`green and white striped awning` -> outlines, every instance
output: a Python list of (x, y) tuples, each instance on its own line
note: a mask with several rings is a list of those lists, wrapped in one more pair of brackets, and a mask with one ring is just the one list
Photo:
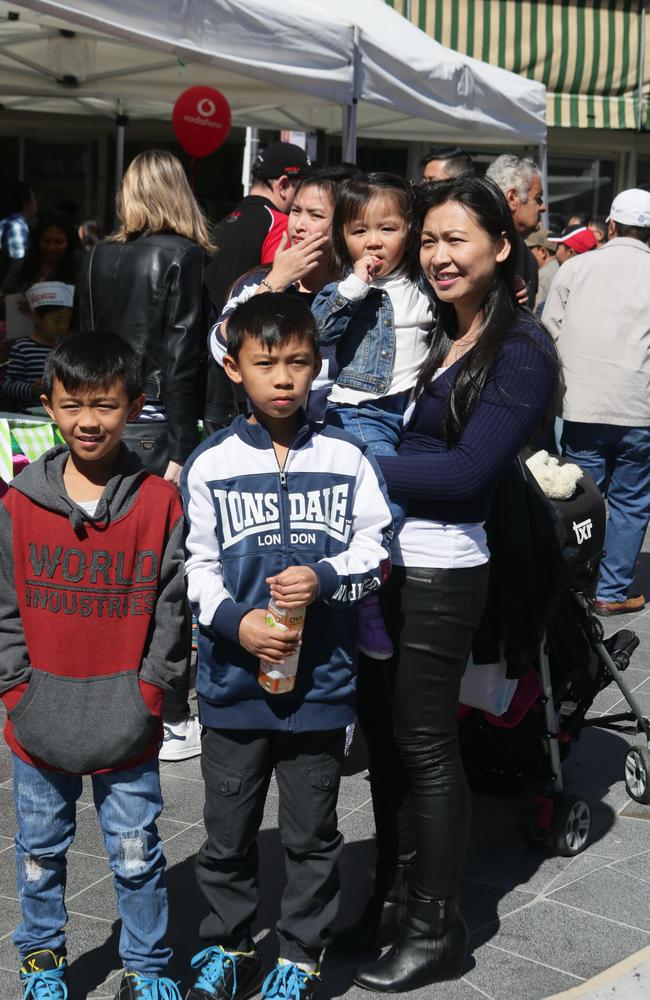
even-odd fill
[[(650, 87), (650, 16), (641, 0), (455, 0), (386, 0), (443, 45), (542, 82), (547, 86), (547, 121), (549, 126), (631, 129), (649, 127), (648, 98)], [(640, 67), (639, 53), (643, 47), (643, 56)]]

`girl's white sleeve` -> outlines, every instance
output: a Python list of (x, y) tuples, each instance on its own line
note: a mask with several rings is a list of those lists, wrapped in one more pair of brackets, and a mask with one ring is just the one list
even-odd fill
[(219, 318), (211, 328), (209, 334), (209, 346), (212, 356), (219, 365), (223, 366), (223, 359), (227, 351), (227, 341), (224, 322), (230, 316), (237, 306), (249, 300), (256, 292), (259, 287), (259, 282), (252, 282), (243, 285), (228, 299)]

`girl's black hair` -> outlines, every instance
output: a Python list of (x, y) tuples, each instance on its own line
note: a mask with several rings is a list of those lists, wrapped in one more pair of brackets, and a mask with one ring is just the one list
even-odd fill
[(268, 349), (292, 338), (306, 339), (313, 345), (314, 351), (318, 352), (319, 335), (314, 317), (310, 309), (296, 296), (283, 293), (266, 293), (259, 295), (255, 295), (237, 307), (228, 318), (227, 331), (227, 353), (236, 359), (246, 339), (251, 338), (257, 340)]
[(35, 282), (41, 273), (41, 260), (40, 239), (48, 228), (55, 227), (61, 230), (67, 238), (67, 245), (65, 253), (56, 265), (49, 280), (58, 280), (70, 284), (76, 284), (77, 276), (76, 251), (78, 244), (76, 231), (72, 220), (62, 212), (44, 211), (38, 215), (36, 222), (30, 230), (29, 247), (20, 271), (20, 285), (26, 288)]
[(418, 275), (417, 230), (414, 203), (413, 185), (399, 176), (382, 172), (373, 172), (349, 180), (343, 183), (339, 190), (332, 225), (332, 237), (334, 256), (337, 268), (342, 272), (352, 264), (345, 241), (345, 228), (360, 218), (368, 201), (375, 197), (383, 197), (395, 200), (400, 214), (406, 222), (405, 254), (403, 264), (409, 277), (415, 281)]
[(353, 165), (334, 165), (311, 169), (301, 176), (296, 185), (294, 199), (301, 189), (312, 186), (317, 186), (327, 191), (334, 205), (336, 203), (337, 195), (343, 183), (363, 175), (361, 169)]
[[(495, 242), (504, 236), (510, 243), (511, 251), (507, 258), (496, 265), (494, 279), (481, 304), (483, 318), (480, 335), (474, 347), (466, 353), (460, 365), (448, 398), (444, 427), (446, 440), (451, 446), (458, 441), (496, 363), (499, 354), (520, 310), (515, 297), (515, 282), (518, 239), (510, 208), (500, 188), (488, 179), (463, 174), (454, 179), (424, 186), (417, 192), (417, 212), (420, 232), (429, 210), (452, 200), (467, 210), (481, 229)], [(421, 369), (415, 393), (427, 390), (431, 385), (434, 374), (442, 365), (458, 335), (457, 317), (453, 305), (436, 299), (436, 321), (429, 353)], [(548, 353), (557, 366), (556, 352), (552, 340), (548, 336)], [(545, 332), (544, 327), (529, 313), (527, 318)], [(518, 336), (528, 336), (524, 329)], [(531, 342), (538, 346), (537, 341), (531, 338)]]
[(127, 342), (114, 335), (104, 334), (100, 336), (78, 333), (67, 337), (48, 355), (43, 372), (43, 393), (51, 400), (54, 380), (58, 380), (69, 394), (89, 390), (107, 390), (118, 382), (122, 382), (130, 403), (142, 393), (141, 359)]

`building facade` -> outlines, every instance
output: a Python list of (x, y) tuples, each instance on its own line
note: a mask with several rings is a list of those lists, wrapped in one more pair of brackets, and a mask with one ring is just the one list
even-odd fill
[(612, 193), (626, 186), (650, 184), (650, 4), (639, 0), (444, 0), (386, 0), (393, 7), (442, 44), (463, 53), (544, 83), (547, 89), (547, 121), (549, 128), (549, 165), (551, 197), (557, 207), (601, 213)]

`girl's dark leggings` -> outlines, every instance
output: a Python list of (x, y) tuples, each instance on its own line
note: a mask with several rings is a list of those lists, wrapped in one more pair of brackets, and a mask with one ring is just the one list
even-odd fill
[(396, 649), (391, 660), (380, 661), (359, 657), (358, 706), (360, 723), (368, 745), (370, 776), (380, 865), (390, 865), (415, 857), (413, 889), (422, 896), (438, 899), (456, 895), (469, 832), (470, 814), (469, 792), (459, 750), (456, 715), (461, 679), (486, 599), (488, 565), (460, 569), (394, 568), (380, 595), (387, 627)]

